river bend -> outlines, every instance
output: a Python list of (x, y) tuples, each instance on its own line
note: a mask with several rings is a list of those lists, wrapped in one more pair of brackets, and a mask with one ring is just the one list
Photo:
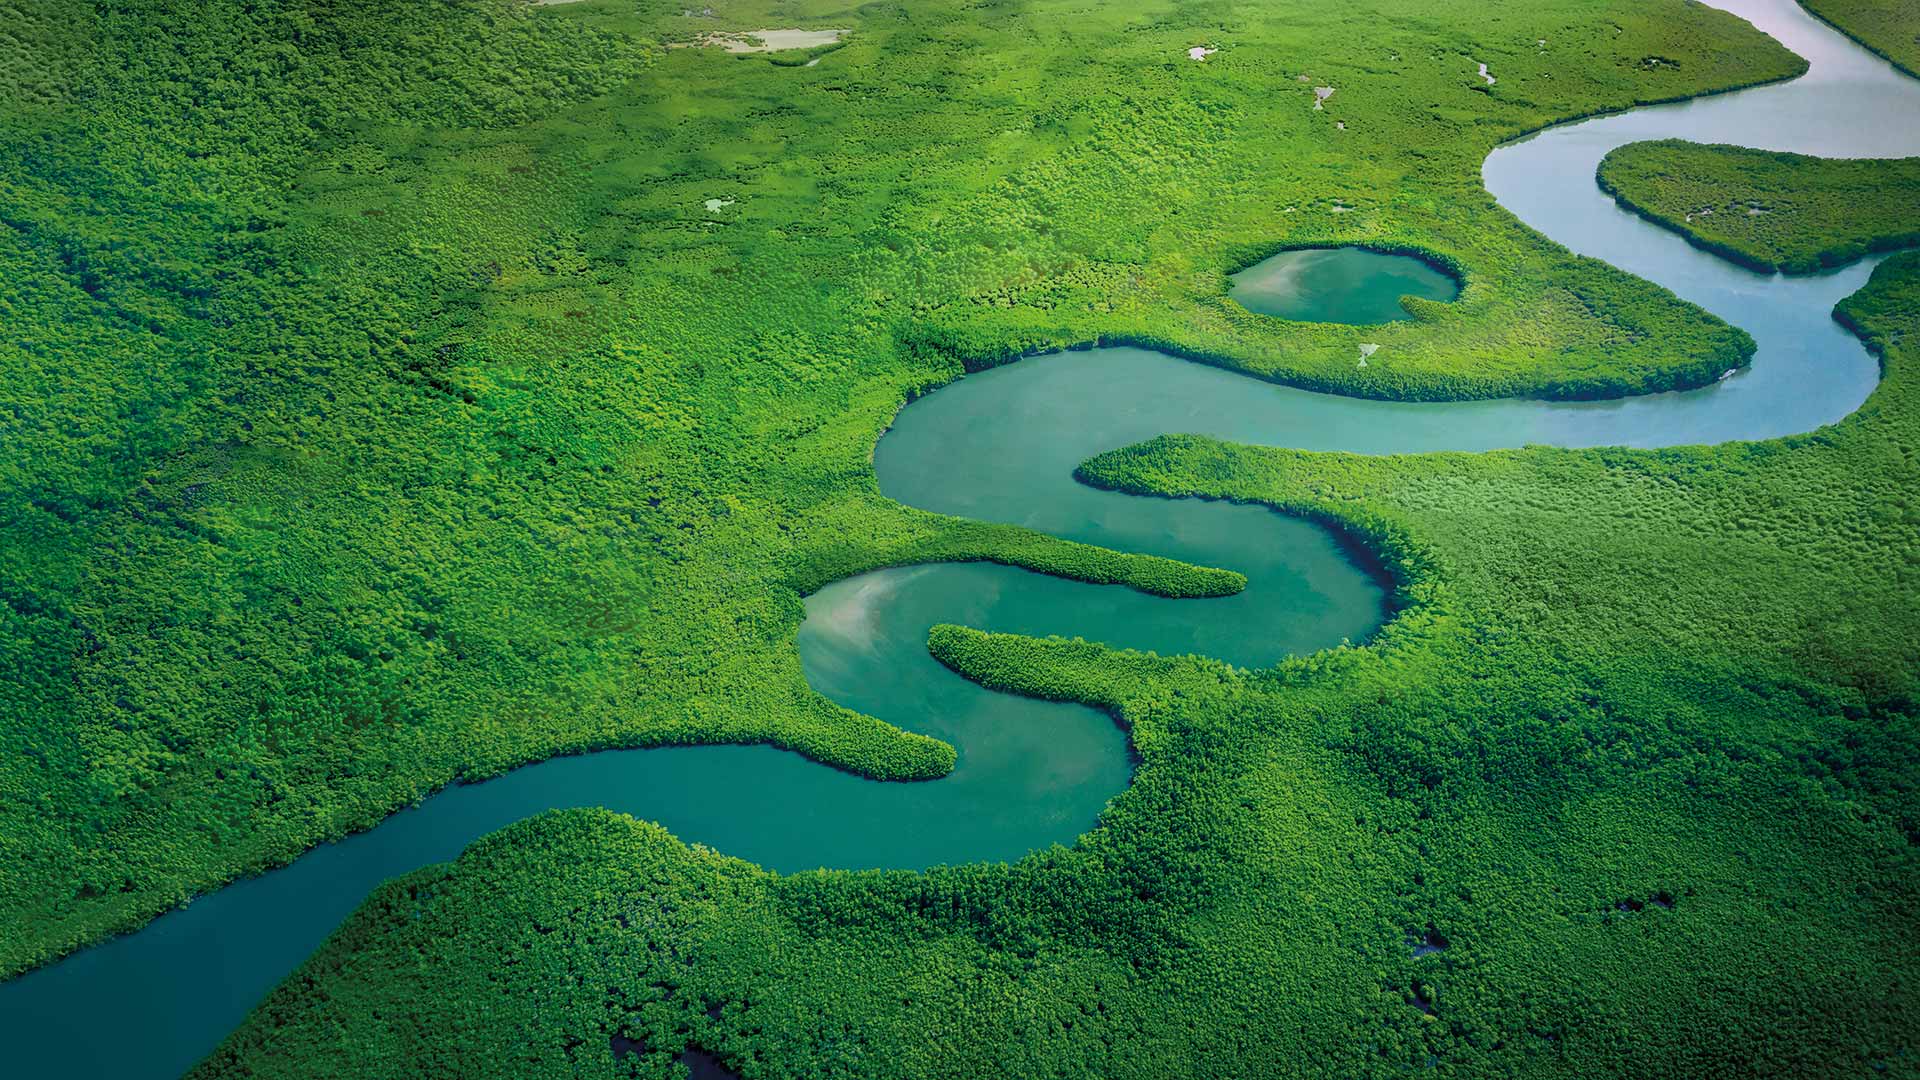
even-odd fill
[(1751, 369), (1700, 390), (1601, 402), (1392, 403), (1310, 393), (1128, 347), (1042, 356), (962, 379), (906, 408), (874, 454), (882, 492), (909, 505), (1247, 573), (1249, 588), (1233, 598), (1173, 601), (986, 564), (942, 564), (878, 571), (831, 584), (810, 598), (798, 641), (809, 682), (842, 704), (953, 742), (960, 756), (952, 776), (923, 784), (873, 783), (767, 747), (714, 746), (607, 752), (540, 763), (481, 784), (453, 787), (359, 835), (314, 849), (286, 868), (228, 886), (142, 928), (0, 986), (0, 1030), (15, 1077), (165, 1077), (179, 1074), (212, 1048), (382, 880), (455, 855), (475, 838), (545, 809), (598, 805), (660, 822), (678, 835), (785, 872), (820, 866), (917, 868), (943, 862), (1007, 859), (1084, 833), (1131, 776), (1125, 739), (1108, 717), (1085, 707), (991, 693), (952, 674), (926, 654), (926, 630), (938, 621), (1036, 635), (1061, 633), (1169, 653), (1197, 652), (1251, 667), (1367, 635), (1382, 619), (1384, 591), (1321, 528), (1256, 507), (1129, 497), (1073, 483), (1072, 467), (1097, 453), (1174, 431), (1254, 444), (1367, 453), (1489, 449), (1527, 444), (1656, 446), (1766, 438), (1811, 430), (1853, 412), (1877, 383), (1877, 361), (1829, 318), (1834, 303), (1863, 286), (1877, 258), (1804, 279), (1758, 275), (1727, 263), (1615, 206), (1593, 183), (1599, 158), (1624, 142), (1673, 137), (1839, 157), (1920, 155), (1920, 85), (1785, 0), (1720, 0), (1812, 63), (1808, 74), (1788, 83), (1611, 115), (1550, 129), (1493, 151), (1482, 169), (1486, 185), (1504, 207), (1553, 240), (1657, 283), (1752, 334), (1759, 347)]

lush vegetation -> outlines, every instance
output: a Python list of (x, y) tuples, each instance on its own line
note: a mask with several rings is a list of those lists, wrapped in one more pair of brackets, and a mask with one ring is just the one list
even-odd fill
[(1755, 270), (1805, 273), (1854, 261), (1867, 253), (1920, 244), (1920, 213), (1915, 210), (1916, 193), (1920, 191), (1920, 157), (1887, 161), (1819, 159), (1795, 154), (1665, 140), (1630, 144), (1610, 152), (1597, 173), (1602, 187), (1623, 205), (1653, 221), (1684, 233), (1695, 244)]
[[(654, 1069), (695, 1038), (752, 1072), (928, 1075), (1233, 1072), (1247, 1061), (1292, 1060), (1304, 1072), (1388, 1073), (1429, 1063), (1465, 1075), (1826, 1075), (1908, 1065), (1916, 1004), (1902, 977), (1915, 959), (1901, 931), (1913, 908), (1912, 677), (1920, 647), (1902, 598), (1913, 589), (1912, 350), (1920, 266), (1901, 258), (1842, 313), (1888, 351), (1891, 380), (1860, 415), (1833, 430), (1782, 443), (1649, 453), (1551, 451), (1379, 460), (1253, 451), (1174, 437), (1103, 457), (1085, 476), (1138, 490), (1256, 499), (1343, 519), (1384, 545), (1413, 606), (1376, 647), (1327, 654), (1244, 680), (1211, 665), (941, 629), (934, 646), (952, 664), (999, 686), (1106, 703), (1131, 725), (1145, 762), (1139, 781), (1086, 846), (1006, 868), (772, 879), (606, 815), (561, 814), (527, 824), (383, 892), (214, 1065), (271, 1061), (279, 1070), (353, 1071), (400, 1059), (450, 1073), (603, 1070), (602, 1041), (643, 1049), (626, 1067)], [(414, 1002), (426, 986), (468, 1010), (427, 1025)], [(1409, 938), (1447, 946), (1415, 959)]]
[(1144, 493), (1256, 500), (1346, 523), (1381, 547), (1409, 606), (1378, 640), (1245, 675), (1219, 664), (939, 627), (931, 644), (949, 665), (995, 686), (1103, 704), (1130, 728), (1143, 764), (1096, 834), (1016, 864), (902, 873), (767, 875), (623, 817), (576, 811), (529, 820), (383, 890), (202, 1069), (201, 1075), (662, 1075), (682, 1046), (704, 1045), (748, 1076), (1250, 1075), (1281, 1061), (1289, 1075), (1583, 1077), (1916, 1075), (1920, 950), (1908, 930), (1920, 899), (1920, 729), (1914, 716), (1920, 637), (1915, 431), (1920, 428), (1920, 254), (1897, 255), (1837, 314), (1883, 354), (1888, 379), (1859, 414), (1793, 440), (1702, 448), (1355, 457), (1247, 448), (1174, 435), (1100, 456), (1081, 470), (1088, 481)]
[[(875, 493), (867, 453), (904, 398), (1037, 343), (1135, 337), (1309, 385), (1424, 396), (1635, 390), (1690, 383), (1742, 356), (1744, 337), (1605, 267), (1568, 257), (1489, 204), (1476, 170), (1493, 141), (1558, 117), (1791, 74), (1795, 62), (1722, 15), (1682, 3), (1092, 9), (1064, 4), (742, 7), (696, 23), (677, 5), (125, 3), (88, 9), (0, 0), (1, 433), (0, 653), (0, 970), (23, 967), (382, 814), (450, 780), (577, 748), (697, 740), (770, 740), (875, 776), (938, 775), (952, 750), (838, 709), (807, 690), (791, 646), (802, 592), (860, 568), (937, 558), (990, 558), (1175, 594), (1230, 591), (1236, 578), (904, 510)], [(1084, 843), (1004, 866), (777, 877), (605, 812), (546, 814), (384, 888), (201, 1070), (205, 1076), (659, 1076), (692, 1043), (752, 1076), (1239, 1075), (1817, 1076), (1918, 1070), (1916, 728), (1920, 259), (1896, 256), (1840, 314), (1885, 353), (1889, 380), (1848, 422), (1797, 440), (1710, 448), (1345, 458), (1164, 438), (1089, 462), (1087, 480), (1135, 491), (1255, 500), (1342, 523), (1382, 550), (1406, 608), (1375, 642), (1244, 675), (1216, 663), (939, 628), (936, 655), (989, 684), (1111, 708), (1141, 753), (1138, 778)], [(1223, 274), (1280, 245), (1334, 240), (1408, 246), (1452, 260), (1469, 281), (1460, 303), (1424, 308), (1367, 370), (1351, 366), (1358, 330), (1291, 327), (1234, 311)], [(859, 29), (814, 69), (651, 43), (798, 21)], [(1341, 88), (1317, 113), (1299, 76)]]
[[(1170, 592), (1219, 592), (1236, 580), (907, 510), (877, 495), (867, 455), (906, 397), (1036, 344), (1136, 337), (1282, 379), (1373, 394), (1613, 393), (1699, 382), (1742, 360), (1748, 341), (1652, 286), (1547, 244), (1490, 203), (1476, 169), (1495, 141), (1567, 116), (1792, 75), (1800, 63), (1729, 17), (1691, 4), (1456, 2), (1434, 9), (925, 4), (729, 6), (713, 19), (673, 4), (607, 0), (540, 8), (499, 0), (371, 5), (346, 0), (72, 3), (0, 0), (0, 299), (8, 332), (0, 343), (0, 659), (13, 676), (0, 684), (0, 972), (31, 965), (386, 814), (449, 782), (584, 748), (692, 741), (770, 741), (875, 777), (937, 776), (953, 750), (835, 707), (807, 688), (792, 645), (803, 592), (856, 570), (926, 559), (991, 558)], [(1356, 372), (1354, 328), (1301, 328), (1246, 314), (1224, 298), (1225, 274), (1280, 246), (1351, 241), (1432, 251), (1467, 275), (1461, 300), (1369, 336), (1386, 347)], [(856, 29), (815, 68), (655, 44), (700, 32), (798, 24)], [(1184, 51), (1203, 40), (1221, 50), (1198, 65)], [(1312, 85), (1339, 88), (1316, 112)]]
[(1805, 0), (1804, 7), (1909, 73), (1920, 77), (1920, 5), (1911, 0)]

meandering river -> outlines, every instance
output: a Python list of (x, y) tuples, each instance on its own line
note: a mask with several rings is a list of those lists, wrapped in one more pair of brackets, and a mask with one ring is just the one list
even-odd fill
[(1071, 539), (1245, 571), (1249, 588), (1233, 598), (1173, 601), (985, 564), (944, 564), (879, 571), (832, 584), (808, 599), (798, 644), (810, 683), (842, 704), (953, 742), (960, 758), (951, 777), (919, 784), (869, 782), (772, 748), (719, 746), (608, 752), (536, 764), (482, 784), (453, 787), (359, 835), (314, 849), (288, 867), (220, 890), (129, 934), (0, 986), (0, 1027), (10, 1076), (170, 1077), (210, 1050), (383, 879), (455, 856), (472, 839), (547, 808), (600, 805), (660, 822), (678, 835), (782, 871), (818, 867), (921, 867), (943, 862), (1007, 859), (1084, 833), (1131, 776), (1125, 738), (1108, 717), (1089, 708), (996, 694), (957, 677), (927, 656), (926, 630), (938, 621), (1027, 634), (1076, 634), (1121, 646), (1203, 654), (1250, 667), (1367, 635), (1383, 618), (1383, 589), (1323, 529), (1255, 507), (1128, 497), (1075, 484), (1071, 469), (1091, 455), (1167, 432), (1199, 433), (1239, 442), (1368, 453), (1486, 449), (1527, 444), (1656, 446), (1770, 437), (1808, 430), (1848, 415), (1876, 385), (1877, 363), (1829, 318), (1833, 304), (1863, 284), (1877, 259), (1813, 277), (1788, 279), (1745, 272), (1614, 206), (1592, 180), (1600, 157), (1624, 142), (1673, 137), (1842, 157), (1920, 154), (1920, 85), (1783, 0), (1721, 0), (1813, 64), (1794, 82), (1554, 127), (1494, 151), (1484, 165), (1485, 184), (1503, 206), (1552, 239), (1658, 283), (1751, 333), (1760, 345), (1751, 369), (1700, 391), (1574, 405), (1518, 400), (1444, 404), (1386, 403), (1307, 393), (1134, 348), (1040, 356), (963, 379), (909, 406), (876, 448), (875, 466), (885, 494), (928, 510), (1018, 524)]

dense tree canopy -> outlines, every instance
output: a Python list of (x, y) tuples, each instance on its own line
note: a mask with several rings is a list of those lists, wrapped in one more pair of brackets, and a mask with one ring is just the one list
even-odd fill
[(930, 645), (945, 662), (993, 687), (1102, 704), (1127, 726), (1143, 760), (1135, 782), (1082, 844), (1008, 865), (774, 877), (613, 814), (568, 811), (521, 824), (379, 893), (199, 1074), (407, 1075), (419, 1061), (446, 1075), (662, 1075), (683, 1046), (709, 1047), (746, 1076), (1237, 1075), (1278, 1061), (1302, 1075), (1761, 1076), (1909, 1075), (1920, 1004), (1911, 981), (1920, 809), (1914, 707), (1920, 624), (1912, 609), (1920, 520), (1912, 511), (1920, 254), (1893, 258), (1837, 314), (1883, 354), (1889, 378), (1861, 412), (1828, 430), (1777, 442), (1657, 451), (1531, 449), (1490, 454), (1365, 457), (1256, 449), (1173, 435), (1100, 456), (1081, 470), (1088, 481), (1145, 493), (1252, 500), (1341, 522), (1382, 549), (1408, 605), (1377, 640), (1248, 674), (1214, 662), (937, 627)]
[(1611, 152), (1601, 164), (1598, 182), (1623, 205), (1662, 225), (1681, 230), (1697, 245), (1757, 270), (1806, 273), (1851, 262), (1868, 253), (1920, 245), (1920, 214), (1914, 213), (1914, 193), (1920, 189), (1920, 157), (1889, 161), (1820, 159), (1795, 154), (1666, 140), (1631, 144)]
[[(1596, 393), (1702, 381), (1743, 360), (1747, 337), (1606, 266), (1569, 257), (1490, 204), (1474, 170), (1496, 140), (1565, 115), (1792, 74), (1798, 61), (1707, 8), (1507, 5), (1500, 32), (1441, 30), (1431, 14), (882, 4), (855, 12), (742, 6), (715, 20), (665, 2), (151, 3), (11, 3), (0, 156), (7, 335), (0, 357), (8, 454), (0, 466), (0, 653), (19, 677), (0, 687), (0, 969), (19, 969), (382, 816), (447, 783), (570, 750), (683, 741), (768, 740), (876, 777), (939, 776), (953, 750), (835, 707), (806, 687), (792, 646), (801, 592), (862, 568), (937, 558), (991, 558), (1172, 592), (1218, 592), (1235, 581), (906, 510), (876, 495), (867, 454), (900, 401), (978, 365), (1046, 344), (1138, 337), (1288, 380), (1373, 394)], [(1224, 274), (1282, 244), (1339, 240), (1418, 246), (1460, 266), (1466, 294), (1391, 329), (1382, 362), (1354, 371), (1355, 327), (1287, 327), (1226, 300)], [(656, 43), (778, 20), (854, 31), (814, 68)], [(1511, 76), (1487, 94), (1467, 57), (1495, 58)], [(1657, 72), (1637, 63), (1654, 45), (1687, 65)], [(1492, 27), (1475, 3), (1443, 23)], [(1184, 52), (1201, 37), (1223, 46), (1202, 65)], [(1320, 111), (1304, 79), (1341, 88)]]
[[(1597, 395), (1699, 384), (1746, 359), (1747, 336), (1610, 267), (1568, 255), (1491, 203), (1477, 170), (1494, 143), (1561, 118), (1790, 76), (1800, 62), (1732, 18), (1695, 4), (1452, 0), (1430, 5), (740, 4), (713, 15), (655, 2), (0, 2), (0, 438), (0, 756), (0, 971), (18, 971), (380, 817), (446, 784), (567, 751), (688, 741), (770, 741), (878, 778), (939, 776), (953, 748), (836, 707), (807, 688), (792, 644), (803, 593), (859, 569), (934, 559), (991, 559), (1176, 595), (1230, 592), (1236, 577), (908, 510), (877, 495), (868, 455), (908, 397), (1040, 346), (1133, 339), (1279, 380), (1373, 396)], [(1655, 452), (1551, 451), (1356, 460), (1165, 438), (1089, 462), (1086, 480), (1140, 492), (1248, 499), (1337, 522), (1383, 552), (1404, 607), (1377, 640), (1246, 674), (1214, 662), (939, 628), (935, 654), (993, 686), (1104, 705), (1130, 730), (1138, 778), (1084, 842), (1008, 865), (778, 877), (609, 813), (543, 815), (386, 887), (202, 1069), (203, 1076), (660, 1075), (693, 1043), (749, 1076), (1243, 1075), (1254, 1062), (1325, 1075), (1790, 1076), (1914, 1070), (1915, 680), (1914, 341), (1920, 265), (1899, 257), (1842, 313), (1886, 354), (1889, 382), (1847, 423), (1785, 442)], [(1420, 251), (1461, 270), (1463, 296), (1386, 329), (1278, 324), (1226, 299), (1225, 275), (1282, 247), (1340, 241)], [(793, 23), (853, 29), (817, 66), (659, 43)], [(1355, 343), (1379, 339), (1381, 361), (1355, 369)]]
[(1909, 73), (1920, 77), (1920, 10), (1912, 0), (1806, 0), (1805, 6), (1812, 12)]

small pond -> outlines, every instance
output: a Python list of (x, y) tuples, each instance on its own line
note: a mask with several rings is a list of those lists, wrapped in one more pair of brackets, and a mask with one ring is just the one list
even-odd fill
[(1232, 275), (1229, 296), (1250, 311), (1296, 321), (1356, 324), (1375, 324), (1411, 318), (1400, 302), (1405, 295), (1449, 303), (1460, 294), (1458, 280), (1417, 256), (1379, 252), (1357, 247), (1295, 249), (1282, 252)]

